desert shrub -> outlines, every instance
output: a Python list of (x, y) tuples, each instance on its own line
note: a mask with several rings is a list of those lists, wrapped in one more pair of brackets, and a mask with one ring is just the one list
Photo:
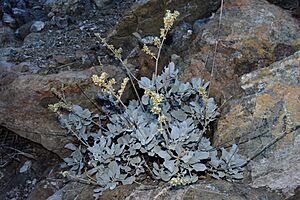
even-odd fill
[[(158, 47), (158, 55), (153, 54), (146, 45), (143, 50), (157, 60), (156, 69), (152, 79), (143, 76), (138, 82), (138, 87), (145, 92), (138, 100), (130, 100), (128, 104), (123, 103), (121, 98), (127, 83), (135, 79), (132, 74), (128, 73), (129, 78), (125, 78), (118, 92), (114, 88), (115, 80), (111, 78), (104, 71), (101, 76), (95, 75), (91, 78), (99, 90), (98, 100), (102, 102), (101, 111), (94, 113), (77, 105), (72, 105), (65, 101), (49, 106), (59, 114), (60, 125), (76, 138), (77, 142), (68, 144), (64, 147), (72, 150), (72, 154), (64, 160), (71, 169), (65, 175), (92, 183), (99, 187), (94, 191), (96, 196), (108, 189), (112, 189), (121, 184), (133, 184), (141, 174), (148, 174), (154, 179), (165, 181), (174, 186), (183, 185), (194, 183), (198, 180), (198, 176), (208, 174), (214, 177), (234, 180), (242, 178), (244, 160), (237, 155), (237, 146), (233, 145), (229, 151), (223, 148), (219, 149), (213, 148), (207, 135), (211, 123), (215, 121), (219, 114), (214, 99), (207, 95), (209, 83), (199, 79), (193, 79), (186, 83), (179, 80), (178, 71), (172, 62), (166, 66), (161, 74), (156, 74), (160, 51), (166, 36), (178, 14), (176, 12), (172, 13), (168, 11), (164, 20), (165, 25), (161, 32), (160, 38), (156, 38), (154, 45)], [(122, 63), (121, 50), (117, 50), (112, 46), (107, 44), (105, 40), (102, 40)], [(68, 111), (68, 114), (59, 111), (61, 108)]]

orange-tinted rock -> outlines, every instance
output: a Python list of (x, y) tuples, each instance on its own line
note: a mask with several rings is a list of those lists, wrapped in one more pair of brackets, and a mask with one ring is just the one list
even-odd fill
[[(0, 73), (0, 126), (3, 126), (19, 135), (42, 145), (49, 150), (58, 154), (59, 156), (64, 157), (67, 152), (64, 146), (72, 138), (66, 135), (66, 130), (61, 129), (57, 120), (57, 115), (48, 109), (48, 105), (59, 102), (59, 99), (51, 92), (51, 88), (56, 88), (59, 93), (63, 84), (64, 89), (64, 93), (67, 101), (73, 104), (78, 104), (93, 111), (97, 110), (86, 96), (81, 92), (81, 88), (90, 99), (95, 99), (98, 93), (98, 88), (95, 87), (91, 81), (91, 75), (98, 72), (93, 68), (81, 71), (67, 71), (56, 74), (45, 75), (29, 74), (21, 73), (16, 71), (5, 71)], [(125, 75), (121, 68), (107, 65), (103, 68), (111, 77), (115, 77), (118, 83), (120, 84)], [(126, 97), (130, 96), (129, 91), (125, 91), (124, 96)]]
[(196, 38), (193, 42), (189, 51), (190, 55), (186, 59), (187, 65), (182, 78), (187, 80), (197, 76), (210, 80), (213, 63), (214, 63), (211, 94), (217, 98), (218, 102), (223, 102), (233, 96), (241, 94), (239, 83), (239, 77), (254, 70), (268, 66), (274, 62), (291, 55), (300, 49), (300, 32), (299, 23), (289, 12), (267, 2), (258, 0), (230, 0), (225, 2), (223, 10), (219, 40), (215, 61), (213, 60), (215, 48), (215, 44), (218, 39), (218, 27), (220, 11), (197, 32)]
[(78, 84), (90, 94), (91, 94), (90, 77), (93, 71), (87, 70), (88, 71), (74, 72), (62, 72), (62, 73), (45, 76), (35, 75), (23, 75), (12, 72), (5, 72), (1, 74), (0, 81), (0, 88), (1, 92), (0, 99), (0, 125), (5, 127), (26, 138), (43, 145), (45, 147), (61, 156), (66, 152), (63, 147), (66, 142), (68, 142), (66, 135), (66, 131), (60, 128), (56, 118), (57, 116), (48, 109), (48, 104), (55, 103), (59, 101), (51, 92), (52, 87), (60, 89), (62, 84), (63, 84), (69, 89), (65, 91), (68, 100), (76, 104), (77, 103), (88, 105), (88, 101), (81, 93), (76, 84)]
[[(252, 72), (241, 77), (241, 86), (245, 94), (244, 96), (227, 102), (223, 113), (223, 117), (219, 120), (216, 136), (216, 145), (218, 145), (241, 142), (240, 147), (240, 152), (247, 157), (251, 157), (258, 151), (284, 133), (300, 125), (300, 50), (293, 55), (264, 68)], [(252, 179), (252, 185), (255, 187), (267, 186), (272, 189), (277, 190), (281, 190), (288, 195), (292, 194), (293, 190), (300, 186), (300, 129), (288, 134), (268, 149), (251, 163), (250, 168)]]

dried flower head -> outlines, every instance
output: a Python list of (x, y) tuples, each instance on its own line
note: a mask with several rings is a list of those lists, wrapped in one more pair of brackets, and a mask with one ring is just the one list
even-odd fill
[(161, 44), (161, 40), (157, 37), (155, 37), (154, 40), (154, 45), (158, 48), (159, 48)]
[(208, 103), (208, 97), (207, 93), (205, 89), (201, 87), (199, 87), (198, 91), (199, 95), (201, 95), (206, 106)]
[(169, 182), (170, 185), (173, 186), (187, 185), (192, 183), (191, 181), (184, 178), (183, 178), (175, 177), (177, 178), (172, 178)]
[(153, 58), (156, 59), (156, 57), (154, 53), (152, 52), (151, 51), (146, 44), (145, 46), (144, 44), (142, 51), (148, 55), (149, 55)]
[(163, 115), (159, 115), (158, 120), (160, 124), (162, 124), (166, 123), (167, 119), (167, 117)]
[(174, 23), (174, 22), (179, 15), (180, 13), (178, 11), (174, 11), (173, 13), (169, 10), (167, 10), (164, 18), (164, 29), (163, 27), (160, 31), (160, 37), (164, 39), (166, 39), (166, 36), (168, 32), (169, 32), (172, 27)]
[(48, 107), (51, 111), (56, 112), (58, 112), (59, 109), (65, 109), (69, 111), (73, 110), (72, 109), (72, 105), (65, 103), (61, 101), (60, 102), (53, 104), (49, 104)]
[(159, 94), (150, 90), (151, 89), (146, 89), (145, 92), (145, 94), (150, 96), (150, 98), (153, 102), (153, 106), (151, 110), (151, 112), (153, 112), (155, 114), (159, 115), (161, 111), (161, 107), (160, 109), (159, 104), (163, 101), (164, 97), (162, 94)]
[(129, 81), (129, 78), (127, 77), (125, 78), (124, 78), (122, 83), (121, 86), (120, 90), (118, 90), (118, 97), (121, 98)]
[(105, 72), (103, 72), (100, 77), (97, 75), (92, 75), (92, 76), (91, 78), (95, 85), (100, 86), (100, 87), (104, 85), (106, 82), (106, 80), (108, 76), (109, 75)]

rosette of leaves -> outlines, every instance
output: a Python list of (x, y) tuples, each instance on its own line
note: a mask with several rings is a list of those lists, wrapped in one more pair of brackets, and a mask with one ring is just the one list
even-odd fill
[(236, 144), (228, 153), (225, 149), (218, 151), (214, 149), (206, 135), (210, 125), (218, 117), (217, 107), (213, 98), (209, 98), (206, 93), (209, 84), (200, 79), (195, 79), (185, 83), (178, 79), (178, 73), (173, 63), (170, 63), (161, 74), (153, 79), (142, 77), (138, 84), (141, 89), (150, 90), (163, 96), (163, 101), (158, 105), (161, 109), (160, 115), (166, 117), (163, 123), (159, 121), (159, 116), (151, 111), (153, 103), (149, 95), (145, 94), (141, 98), (141, 102), (132, 99), (124, 109), (119, 105), (117, 99), (101, 91), (102, 113), (94, 114), (88, 110), (74, 105), (71, 113), (60, 117), (61, 125), (69, 131), (79, 142), (65, 147), (73, 151), (70, 157), (64, 159), (70, 168), (71, 174), (84, 177), (93, 181), (99, 186), (95, 191), (96, 195), (100, 195), (104, 190), (113, 189), (120, 184), (132, 184), (141, 173), (149, 173), (154, 179), (169, 181), (173, 178), (185, 180), (178, 182), (186, 184), (193, 183), (198, 180), (198, 175), (209, 173), (218, 178), (241, 179), (243, 170), (240, 164), (244, 162), (237, 154), (237, 148)]

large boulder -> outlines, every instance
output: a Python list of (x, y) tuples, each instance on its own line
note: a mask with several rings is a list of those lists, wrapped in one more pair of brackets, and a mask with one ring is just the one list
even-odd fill
[[(72, 138), (67, 136), (66, 131), (60, 127), (57, 119), (57, 115), (52, 112), (48, 109), (49, 105), (60, 101), (51, 91), (53, 87), (60, 93), (62, 88), (67, 101), (71, 103), (81, 105), (94, 111), (96, 109), (90, 101), (95, 99), (97, 94), (97, 88), (93, 86), (90, 76), (96, 73), (94, 68), (81, 71), (66, 71), (55, 74), (46, 75), (30, 74), (26, 74), (18, 72), (17, 73), (14, 67), (4, 70), (0, 74), (0, 126), (5, 127), (26, 138), (43, 145), (47, 149), (58, 154), (59, 156), (64, 157), (67, 152), (63, 147)], [(115, 77), (119, 83), (125, 75), (122, 69), (112, 66), (105, 66), (104, 69), (111, 77)]]
[[(218, 102), (223, 102), (233, 96), (242, 94), (239, 84), (239, 77), (254, 70), (268, 66), (274, 62), (293, 54), (300, 49), (300, 34), (299, 21), (292, 17), (291, 13), (266, 1), (256, 0), (229, 0), (224, 2), (223, 13), (220, 24), (220, 29), (218, 31), (220, 10), (214, 16), (205, 21), (195, 22), (194, 27), (195, 38), (191, 43), (188, 50), (182, 55), (185, 65), (183, 75), (183, 79), (190, 79), (193, 77), (198, 76), (212, 81), (211, 94), (217, 98)], [(215, 45), (217, 40), (219, 41), (217, 50), (215, 54)], [(210, 76), (213, 70), (213, 77)], [(174, 48), (179, 49), (176, 45)]]
[[(291, 129), (300, 123), (300, 111), (299, 97), (300, 91), (299, 82), (300, 62), (299, 57), (300, 43), (300, 31), (298, 19), (293, 18), (291, 13), (266, 1), (252, 0), (225, 0), (220, 26), (220, 30), (218, 34), (220, 10), (213, 17), (205, 21), (195, 22), (194, 27), (195, 39), (191, 40), (192, 45), (187, 54), (181, 55), (183, 59), (183, 69), (182, 78), (187, 80), (196, 76), (201, 77), (212, 82), (210, 94), (215, 97), (219, 103), (223, 103), (223, 111), (217, 129), (215, 145), (220, 146), (226, 146), (232, 143), (240, 143), (240, 150), (243, 155), (249, 158), (266, 145), (270, 143), (286, 129)], [(291, 195), (299, 185), (300, 168), (299, 151), (299, 130), (287, 135), (252, 162), (250, 166), (252, 185), (256, 187), (266, 186), (275, 190), (281, 190), (287, 195)], [(216, 40), (219, 40), (217, 49), (214, 57)]]
[(88, 100), (84, 96), (76, 84), (79, 84), (87, 93), (91, 94), (90, 77), (93, 71), (87, 70), (86, 71), (74, 72), (65, 72), (45, 76), (32, 74), (24, 75), (10, 71), (2, 72), (0, 75), (0, 89), (1, 93), (0, 98), (0, 126), (3, 126), (26, 138), (43, 145), (45, 147), (49, 150), (54, 152), (62, 156), (66, 151), (63, 150), (64, 144), (68, 141), (67, 139), (65, 130), (61, 129), (56, 119), (56, 115), (48, 109), (48, 104), (54, 103), (59, 101), (51, 91), (52, 87), (60, 90), (62, 84), (64, 84), (66, 96), (70, 102), (88, 104)]
[[(98, 199), (103, 200), (111, 199), (126, 200), (138, 200), (142, 199), (147, 200), (162, 200), (166, 199), (173, 200), (199, 200), (197, 199), (206, 200), (245, 200), (249, 199), (253, 200), (264, 199), (281, 200), (282, 198), (280, 195), (260, 189), (254, 189), (244, 184), (235, 184), (224, 181), (203, 181), (198, 184), (184, 187), (171, 189), (166, 185), (153, 186), (149, 185), (148, 186), (144, 185), (137, 186), (136, 184), (127, 186), (120, 186), (112, 191), (107, 191)], [(48, 198), (48, 200), (72, 200), (75, 198), (89, 200), (95, 199), (92, 196), (93, 192), (91, 186), (75, 183), (70, 183)]]
[(208, 17), (213, 12), (218, 9), (221, 1), (219, 0), (212, 0), (208, 1), (204, 0), (141, 0), (143, 1), (138, 1), (133, 5), (129, 11), (125, 13), (121, 20), (110, 34), (111, 41), (118, 46), (124, 47), (128, 49), (134, 47), (136, 43), (134, 41), (135, 37), (131, 34), (138, 33), (142, 37), (150, 35), (156, 35), (160, 33), (160, 29), (163, 25), (163, 18), (167, 9), (172, 11), (176, 10), (182, 13), (176, 23), (184, 22), (188, 22), (190, 23), (200, 18)]
[(204, 1), (204, 0), (199, 1), (195, 0), (144, 0), (142, 1), (138, 1), (132, 6), (131, 10), (127, 12), (124, 16), (122, 21), (117, 25), (116, 30), (116, 36), (123, 37), (129, 36), (135, 32), (139, 32), (144, 35), (151, 34), (155, 34), (159, 33), (159, 31), (163, 24), (163, 18), (165, 14), (166, 10), (178, 10), (181, 14), (179, 21), (184, 21), (191, 22), (197, 19), (206, 17), (208, 15), (219, 7), (221, 1), (219, 0)]
[(250, 163), (250, 168), (253, 187), (259, 187), (266, 186), (274, 190), (282, 190), (286, 195), (291, 195), (296, 188), (300, 186), (300, 106), (299, 96), (300, 94), (300, 50), (293, 55), (264, 68), (252, 72), (241, 77), (241, 86), (246, 95), (242, 97), (234, 99), (226, 103), (223, 113), (223, 117), (219, 120), (216, 136), (216, 145), (225, 146), (231, 143), (240, 143), (239, 147), (242, 154), (249, 158), (253, 156), (266, 146), (276, 140), (275, 144), (268, 148)]
[[(179, 29), (183, 28), (185, 32), (195, 20), (210, 17), (219, 7), (222, 0), (209, 0), (211, 1), (203, 0), (142, 0), (140, 1), (136, 1), (124, 15), (118, 24), (108, 33), (109, 43), (113, 44), (116, 47), (123, 47), (123, 56), (132, 64), (138, 67), (138, 71), (137, 76), (140, 77), (144, 76), (151, 77), (154, 72), (155, 61), (147, 55), (141, 51), (142, 44), (148, 37), (159, 36), (160, 30), (163, 26), (163, 19), (167, 9), (173, 12), (176, 9), (180, 14), (176, 21), (173, 29), (167, 38), (166, 43), (168, 43), (162, 50), (159, 63), (158, 72), (162, 71), (163, 67), (169, 63), (169, 56), (168, 47), (172, 40), (180, 40), (182, 37), (171, 38), (171, 35), (179, 35), (175, 33), (173, 34), (174, 29)], [(175, 48), (184, 51), (188, 51), (183, 47), (190, 47), (190, 43), (181, 48), (181, 43), (179, 43)], [(181, 36), (184, 34), (178, 34)]]

